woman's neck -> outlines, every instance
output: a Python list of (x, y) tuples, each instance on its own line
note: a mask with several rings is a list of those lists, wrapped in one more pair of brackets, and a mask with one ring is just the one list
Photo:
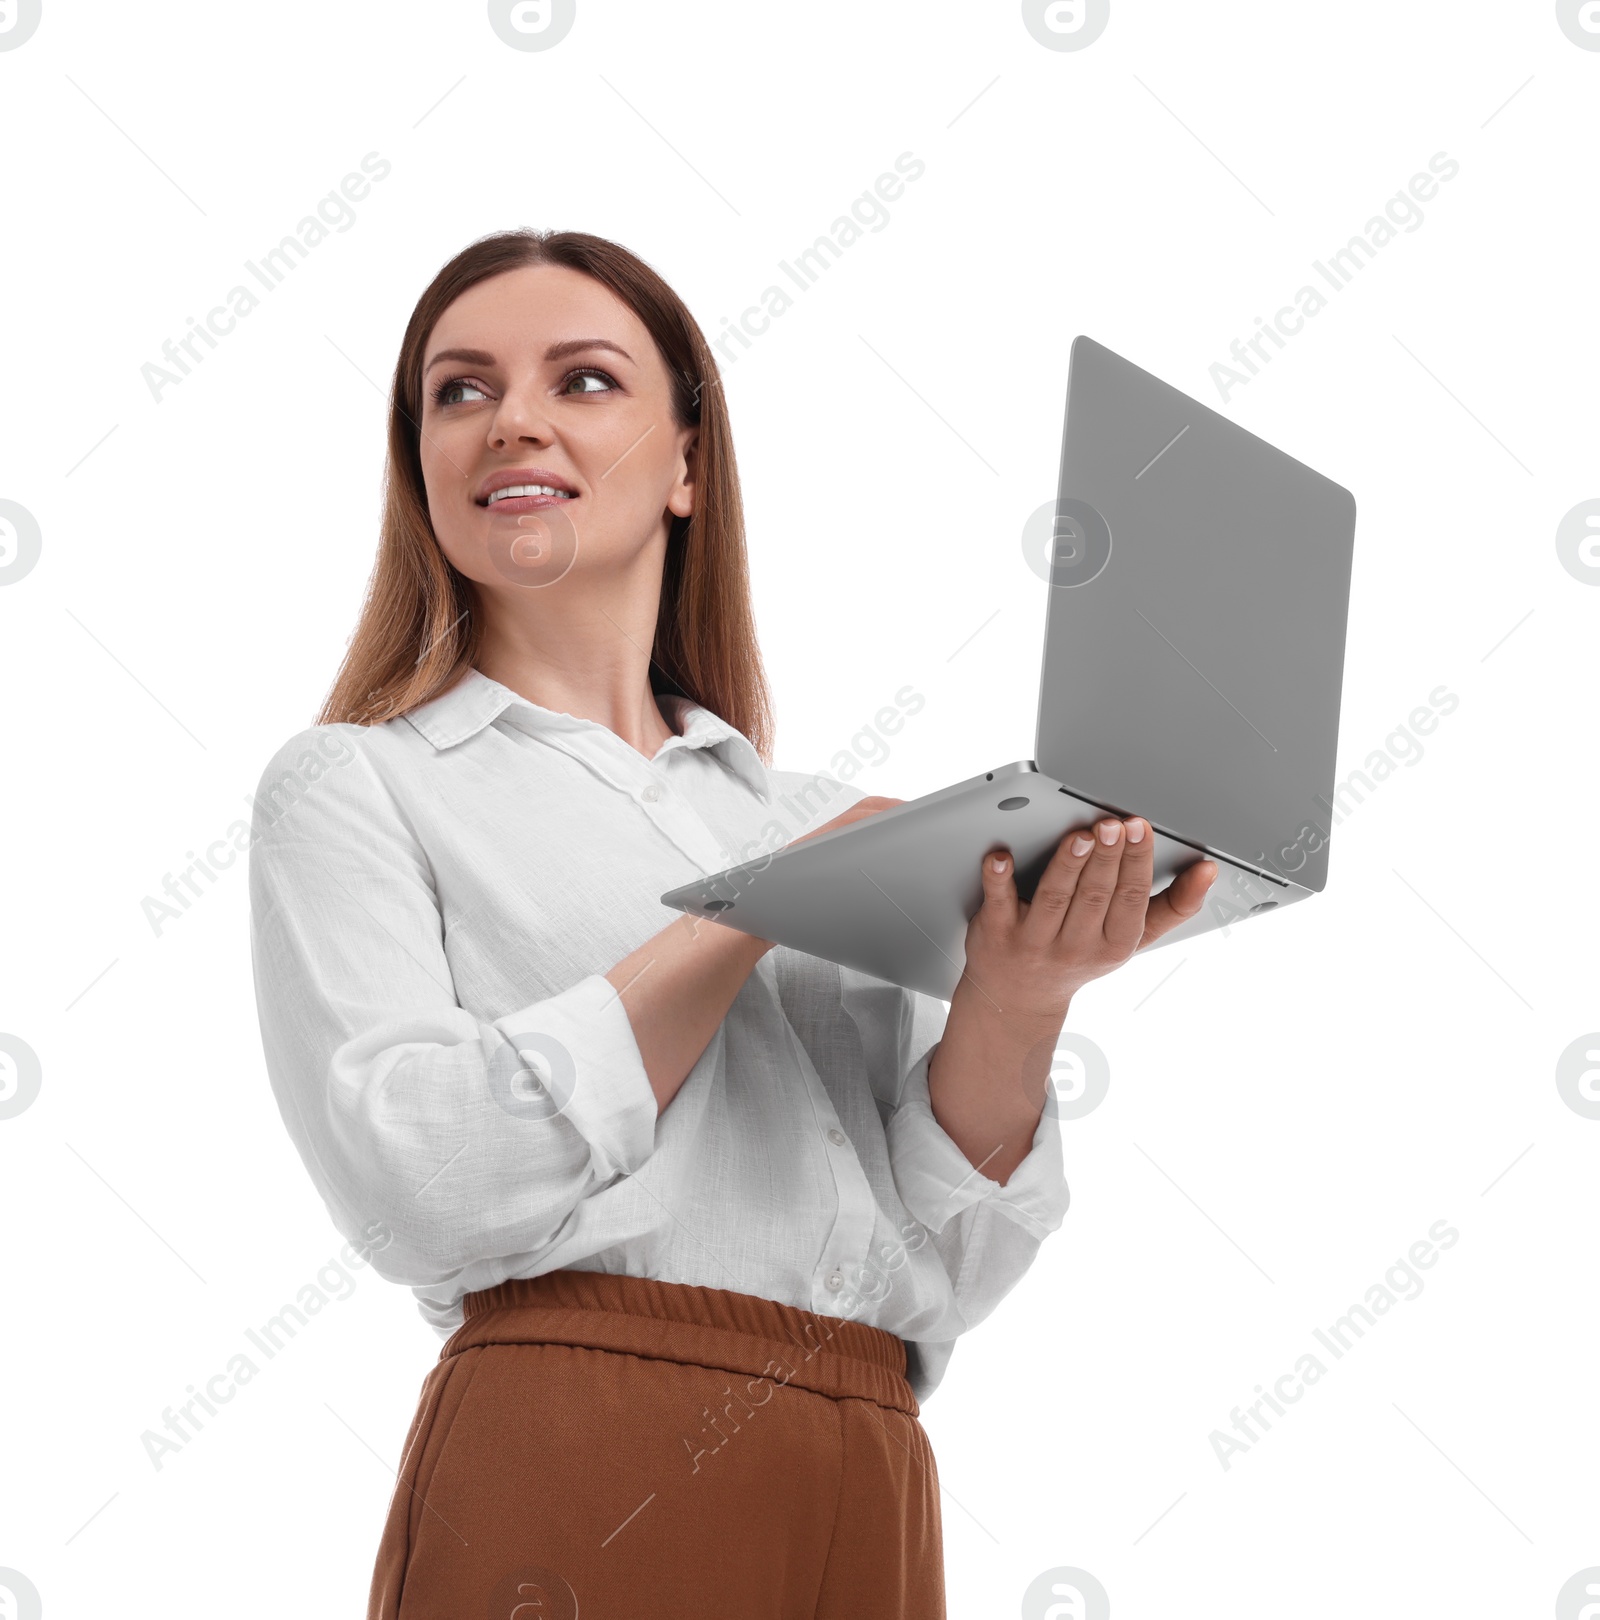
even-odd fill
[(663, 713), (650, 686), (648, 657), (640, 659), (632, 655), (587, 668), (557, 662), (540, 652), (526, 651), (519, 654), (487, 647), (475, 663), (481, 673), (543, 708), (590, 720), (605, 726), (646, 758), (652, 758), (667, 738), (678, 733)]

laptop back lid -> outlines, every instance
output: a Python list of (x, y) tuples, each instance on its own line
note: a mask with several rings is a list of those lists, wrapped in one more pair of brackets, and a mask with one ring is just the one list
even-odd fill
[(1325, 886), (1356, 507), (1349, 491), (1086, 337), (1072, 345), (1062, 459), (1049, 558), (1049, 599), (1034, 756), (1040, 770), (1088, 799), (1146, 819), (1173, 835), (1318, 890)]

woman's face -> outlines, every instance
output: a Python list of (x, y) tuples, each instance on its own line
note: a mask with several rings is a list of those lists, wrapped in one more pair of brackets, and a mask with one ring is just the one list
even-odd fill
[[(465, 291), (439, 318), (425, 349), (420, 454), (432, 527), (444, 552), (457, 569), (496, 596), (555, 583), (570, 571), (624, 569), (654, 545), (664, 554), (671, 516), (689, 516), (693, 509), (693, 430), (674, 422), (667, 369), (646, 327), (626, 305), (598, 281), (565, 266), (539, 265), (502, 273)], [(549, 485), (555, 490), (491, 499), (496, 489)]]

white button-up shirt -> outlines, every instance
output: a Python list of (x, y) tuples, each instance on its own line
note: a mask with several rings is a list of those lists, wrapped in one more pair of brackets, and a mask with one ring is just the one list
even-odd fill
[(674, 734), (648, 759), (602, 724), (544, 709), (473, 669), (444, 696), (385, 724), (316, 726), (293, 736), (269, 762), (257, 790), (250, 863), (252, 958), (267, 1068), (286, 1125), (340, 1232), (369, 1248), (378, 1273), (411, 1287), (441, 1337), (461, 1324), (464, 1293), (566, 1267), (734, 1290), (882, 1327), (907, 1341), (911, 1386), (925, 1400), (941, 1378), (957, 1336), (987, 1316), (1022, 1275), (1068, 1205), (1058, 1125), (1048, 1112), (1005, 1187), (978, 1172), (937, 1122), (928, 1103), (927, 1065), (947, 1018), (945, 1003), (780, 945), (764, 954), (670, 1105), (658, 1110), (623, 1000), (603, 974), (680, 915), (658, 902), (663, 891), (782, 846), (865, 796), (832, 776), (768, 770), (748, 739), (702, 706), (669, 694), (657, 701)]

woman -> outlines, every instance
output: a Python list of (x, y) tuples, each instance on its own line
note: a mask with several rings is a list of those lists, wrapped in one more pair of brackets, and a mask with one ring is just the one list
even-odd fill
[(480, 240), (443, 267), (412, 313), (394, 376), (385, 521), (369, 598), (319, 724), (287, 742), (263, 773), (251, 866), (254, 965), (268, 1068), (287, 1125), (336, 1223), (385, 1277), (410, 1285), (447, 1344), (423, 1386), (373, 1575), (371, 1617), (558, 1615), (934, 1617), (944, 1613), (937, 1469), (917, 1414), (962, 1333), (1013, 1287), (1068, 1204), (1057, 1129), (1042, 1113), (1052, 1048), (1074, 991), (1198, 909), (1216, 868), (1207, 862), (1152, 900), (1148, 824), (1110, 820), (1061, 842), (1030, 906), (1020, 902), (1004, 851), (986, 861), (964, 978), (950, 1006), (715, 924), (663, 913), (659, 893), (794, 837), (792, 805), (833, 802), (836, 826), (899, 801), (860, 798), (826, 778), (771, 770), (768, 706), (751, 613), (733, 443), (714, 359), (687, 308), (647, 266), (619, 246), (584, 234), (515, 232)]

